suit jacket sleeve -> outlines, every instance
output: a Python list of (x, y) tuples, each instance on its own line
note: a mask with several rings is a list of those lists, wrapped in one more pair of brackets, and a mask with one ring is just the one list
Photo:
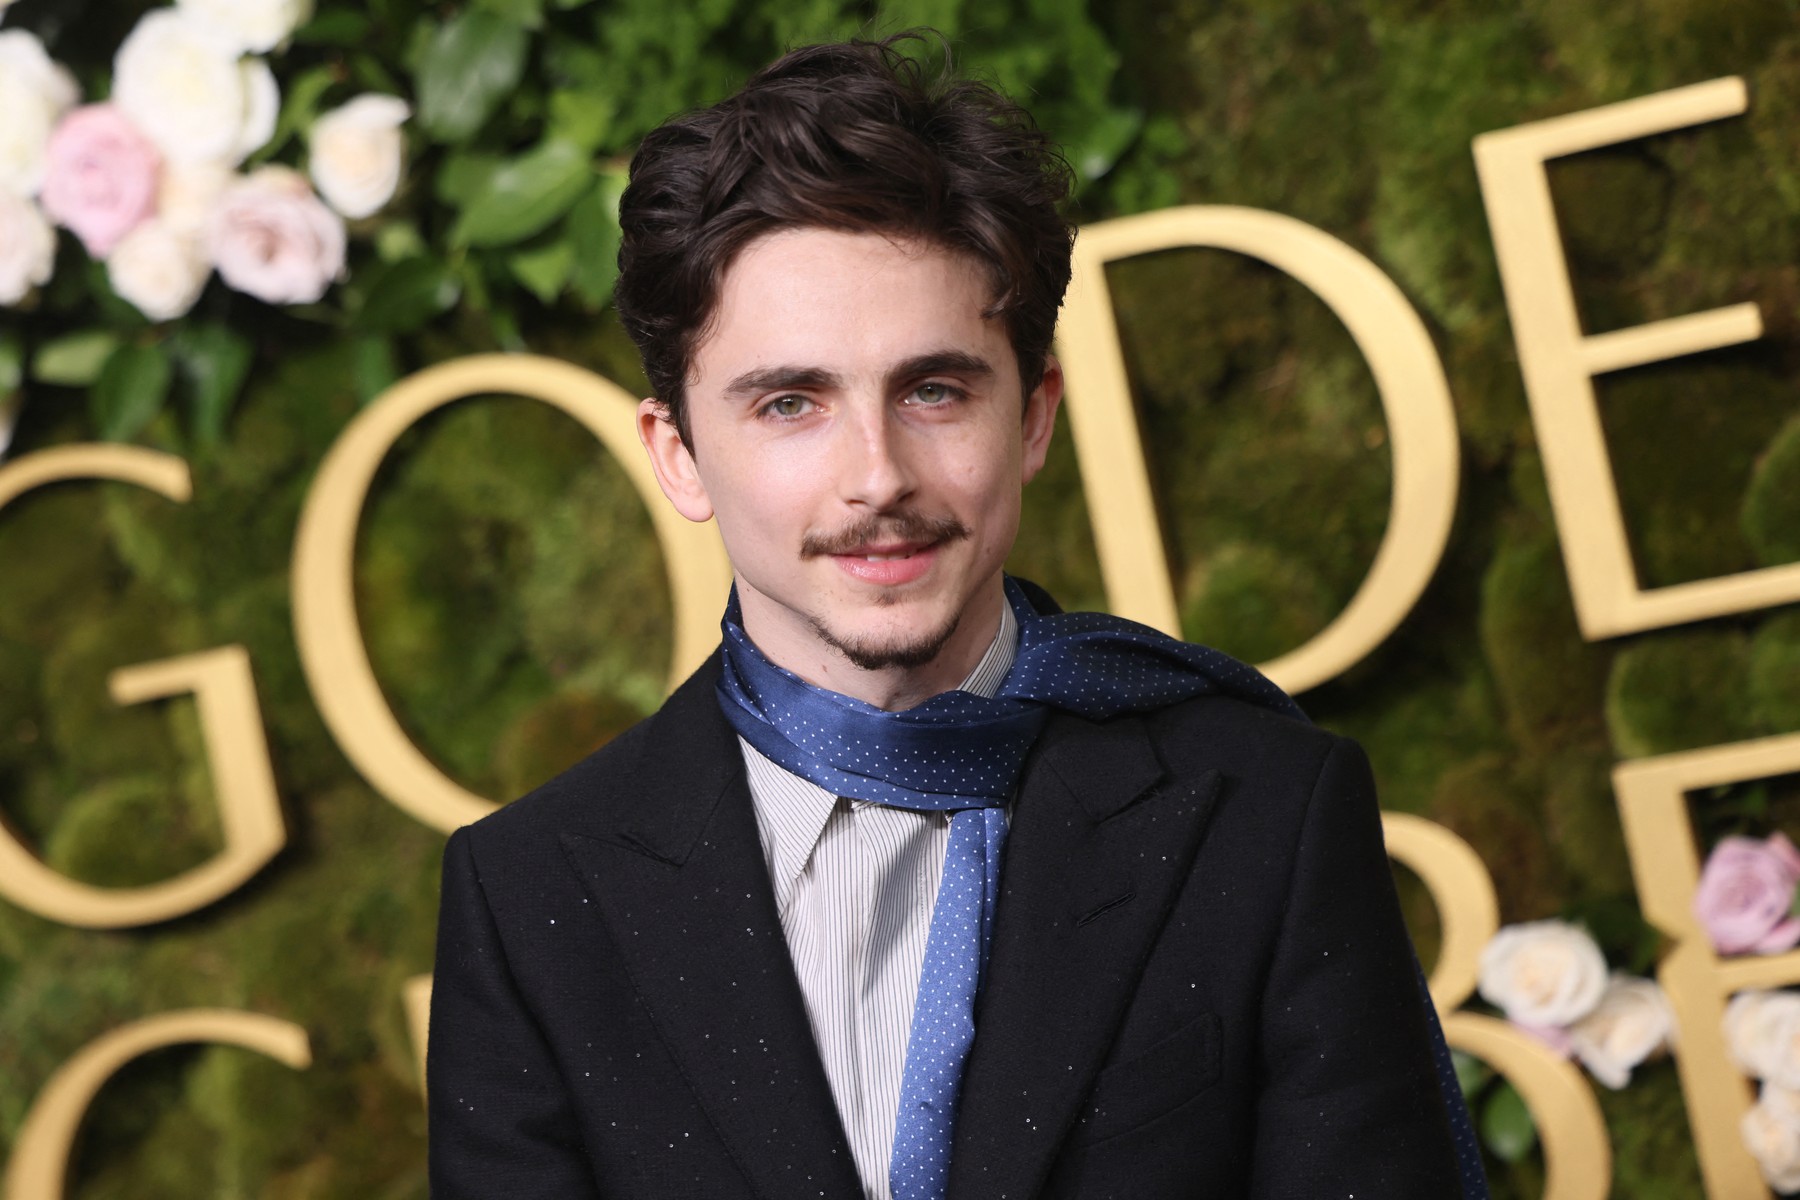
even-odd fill
[(1253, 1196), (1260, 1198), (1343, 1195), (1441, 1200), (1461, 1192), (1449, 1127), (1439, 1088), (1414, 955), (1394, 891), (1370, 769), (1357, 744), (1338, 738), (1317, 776), (1296, 846), (1286, 908), (1263, 999), (1259, 1051), (1262, 1076), (1253, 1157)]
[(547, 1042), (517, 990), (481, 880), (467, 829), (452, 834), (445, 851), (427, 1058), (430, 1181), (433, 1200), (492, 1200), (497, 1197), (597, 1200), (598, 1194), (580, 1139), (573, 1107)]

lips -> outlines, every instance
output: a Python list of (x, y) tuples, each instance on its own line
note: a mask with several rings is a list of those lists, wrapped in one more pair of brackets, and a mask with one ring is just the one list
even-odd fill
[(835, 553), (830, 556), (842, 571), (861, 581), (882, 586), (896, 586), (913, 581), (923, 576), (934, 564), (940, 543), (908, 542), (863, 545), (845, 553)]

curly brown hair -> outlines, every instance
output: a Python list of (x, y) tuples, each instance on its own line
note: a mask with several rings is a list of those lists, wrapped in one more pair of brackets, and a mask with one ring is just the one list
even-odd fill
[(913, 31), (882, 39), (810, 46), (792, 51), (757, 73), (737, 93), (718, 104), (671, 119), (646, 136), (635, 156), (620, 207), (622, 241), (614, 303), (639, 350), (651, 387), (691, 450), (684, 395), (693, 355), (713, 315), (721, 281), (738, 253), (756, 238), (781, 228), (812, 227), (910, 237), (973, 256), (990, 271), (993, 299), (984, 315), (1003, 318), (1027, 394), (1038, 385), (1069, 275), (1073, 227), (1058, 211), (1073, 182), (1067, 161), (1026, 111), (984, 83), (953, 77), (948, 63), (935, 75), (901, 47), (928, 35)]

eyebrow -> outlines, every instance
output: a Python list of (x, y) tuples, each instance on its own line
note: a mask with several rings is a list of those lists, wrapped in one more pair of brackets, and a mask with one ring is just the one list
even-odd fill
[[(733, 378), (724, 389), (726, 398), (737, 399), (780, 390), (831, 390), (844, 386), (841, 377), (826, 368), (795, 365), (778, 365), (751, 369)], [(948, 374), (970, 379), (988, 379), (996, 374), (995, 368), (985, 358), (965, 351), (945, 349), (926, 352), (901, 361), (887, 373), (889, 385), (934, 374)]]

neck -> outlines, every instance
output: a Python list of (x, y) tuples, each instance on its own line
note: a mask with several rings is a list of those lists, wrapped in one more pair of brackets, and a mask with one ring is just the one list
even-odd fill
[(797, 629), (793, 622), (780, 620), (765, 601), (739, 581), (740, 604), (745, 632), (767, 659), (811, 684), (889, 711), (903, 711), (962, 684), (978, 665), (995, 638), (1001, 623), (1001, 606), (1007, 603), (999, 575), (992, 584), (964, 609), (953, 633), (931, 660), (919, 666), (866, 669), (855, 664), (807, 623)]

